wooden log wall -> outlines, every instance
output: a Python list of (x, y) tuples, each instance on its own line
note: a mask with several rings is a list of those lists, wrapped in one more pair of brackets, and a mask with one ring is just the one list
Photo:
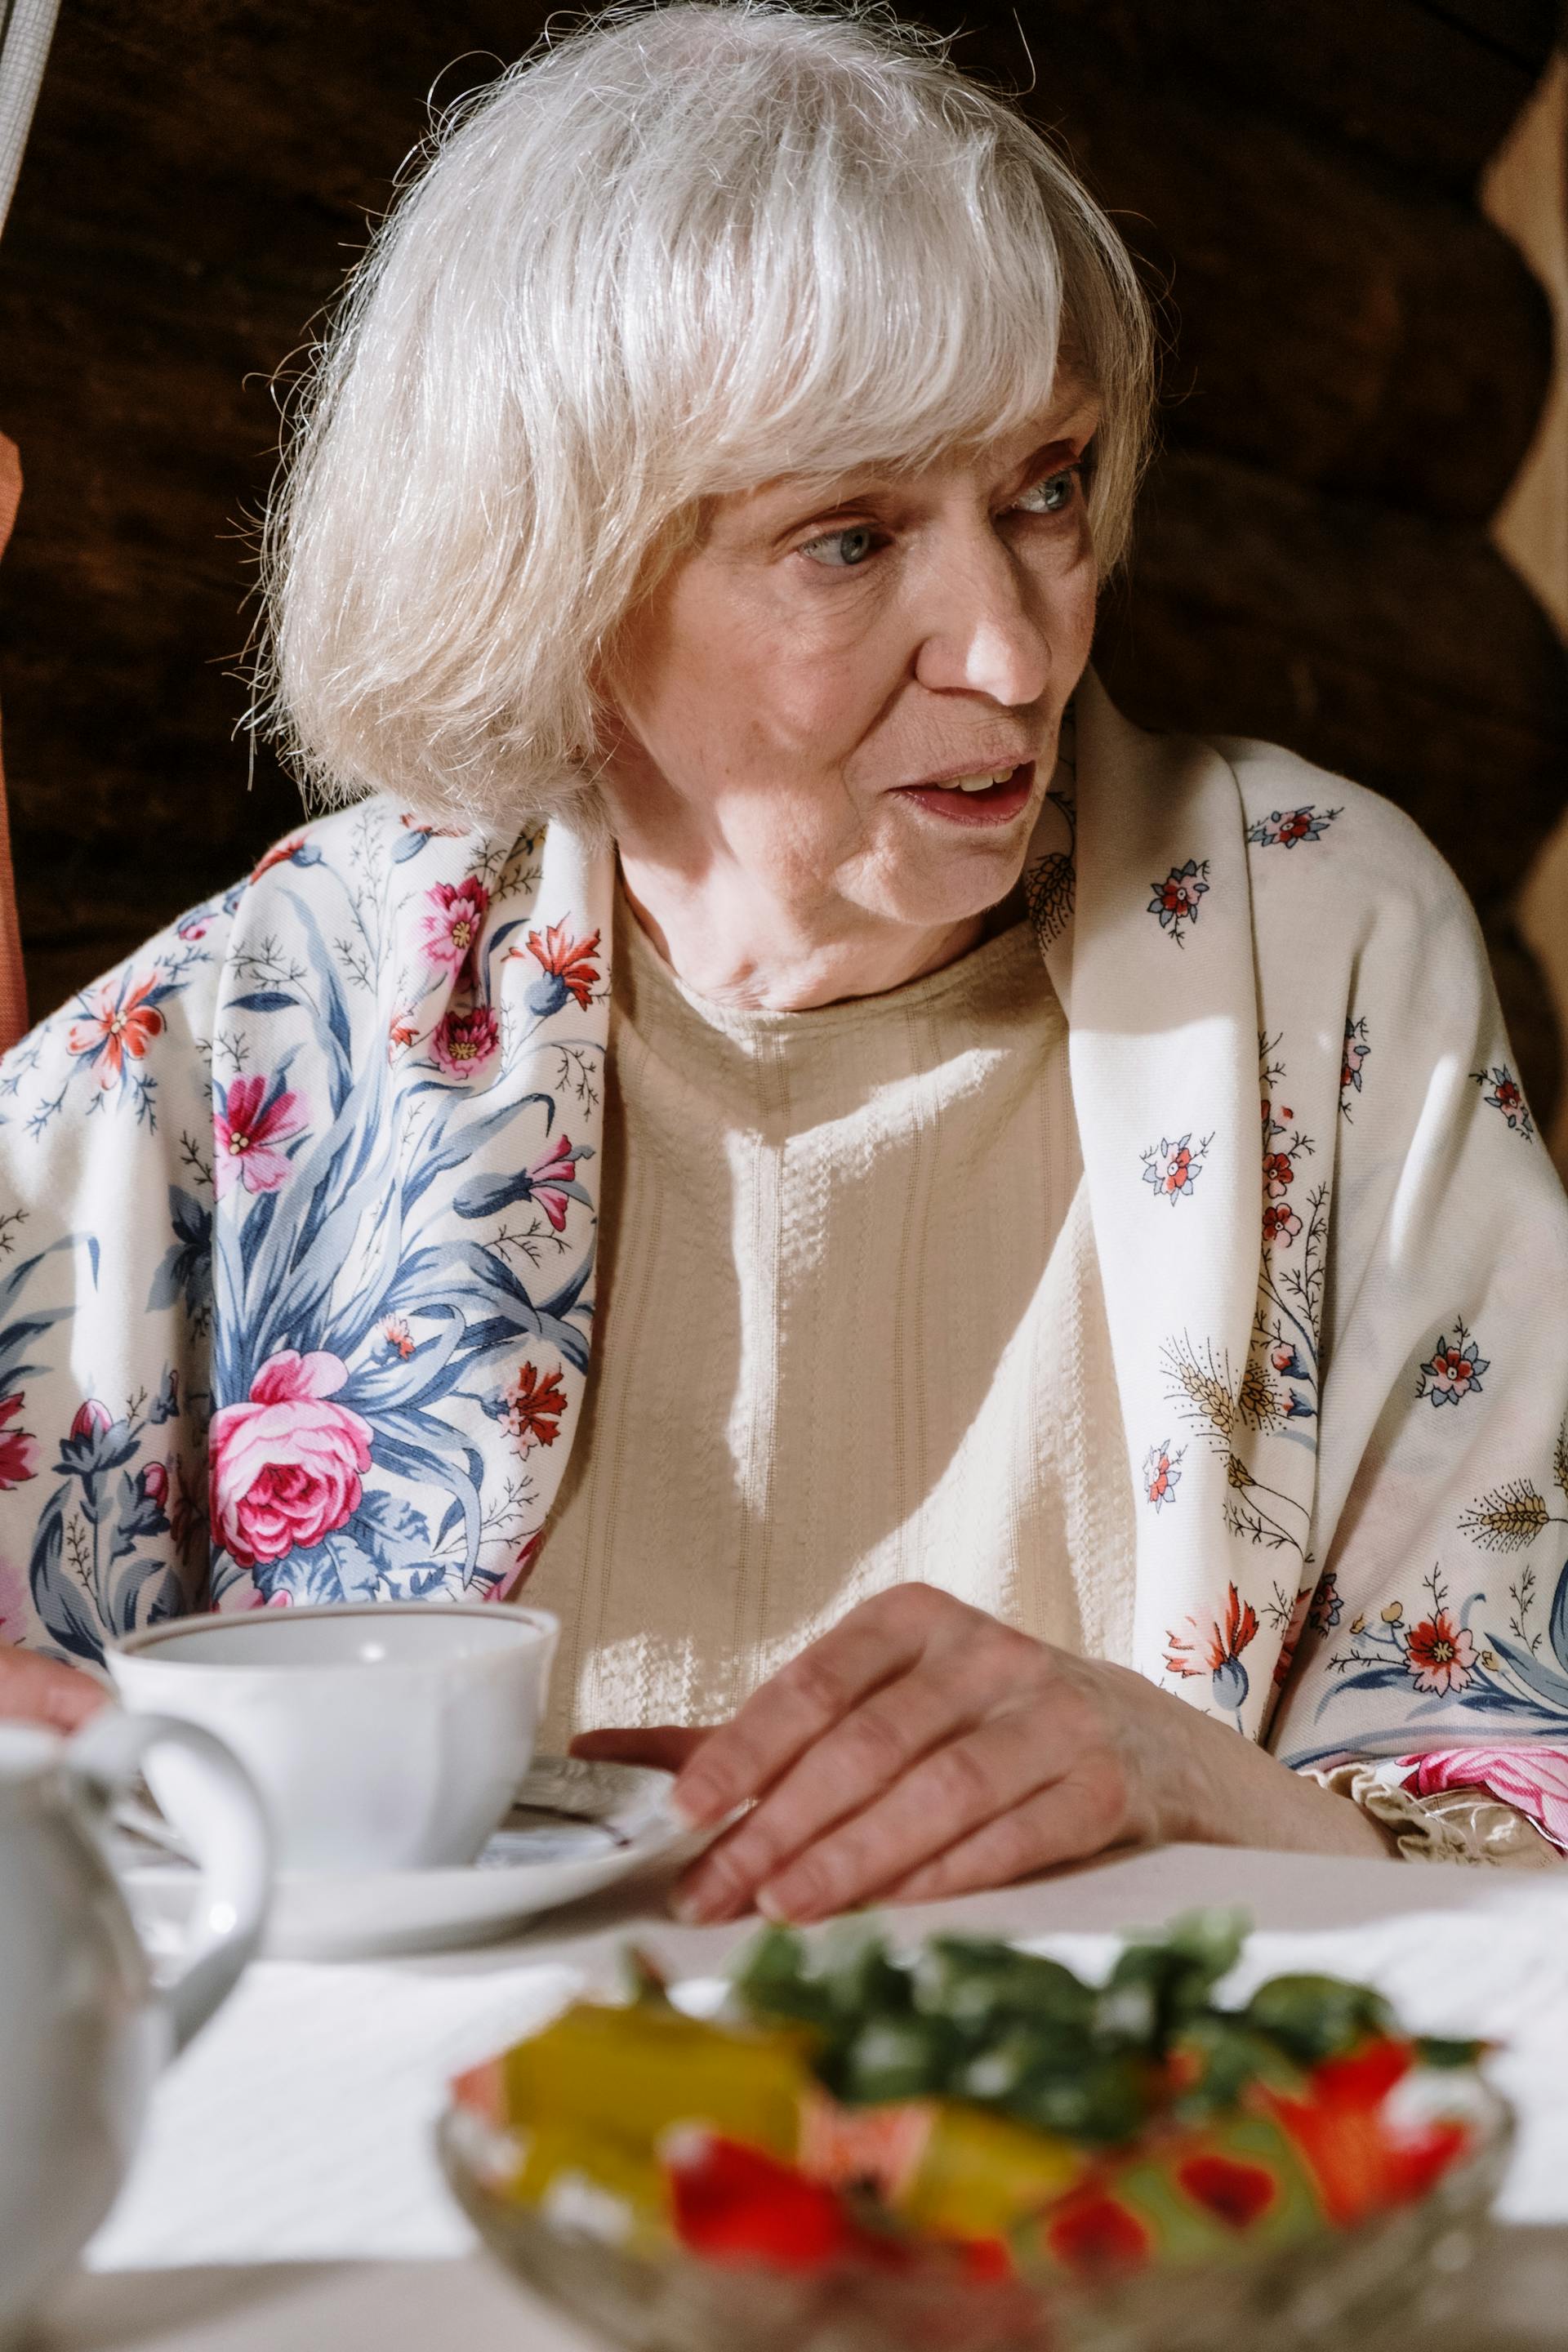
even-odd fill
[[(1536, 82), (1559, 31), (1557, 0), (981, 0), (963, 11), (958, 60), (1016, 89), (1087, 173), (1161, 288), (1169, 344), (1162, 441), (1128, 583), (1107, 604), (1099, 656), (1116, 696), (1146, 723), (1269, 736), (1393, 794), (1431, 832), (1478, 898), (1526, 1074), (1544, 1114), (1558, 1085), (1555, 1033), (1509, 911), (1525, 866), (1568, 799), (1568, 674), (1552, 627), (1485, 535), (1536, 425), (1552, 359), (1546, 304), (1518, 257), (1477, 208), (1476, 180)], [(248, 625), (246, 525), (265, 493), (276, 440), (271, 380), (302, 345), (424, 124), (426, 93), (449, 99), (529, 46), (545, 13), (531, 0), (68, 0), (0, 263), (0, 425), (21, 444), (27, 485), (16, 541), (0, 573), (0, 688), (33, 1009), (42, 1013), (184, 905), (236, 875), (298, 812), (293, 789), (264, 755), (248, 777), (239, 661)], [(948, 31), (961, 12), (924, 11)]]

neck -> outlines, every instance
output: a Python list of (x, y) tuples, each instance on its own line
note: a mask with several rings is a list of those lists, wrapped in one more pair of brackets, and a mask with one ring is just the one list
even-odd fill
[(619, 855), (623, 887), (638, 924), (683, 983), (708, 1001), (752, 1010), (804, 1011), (886, 992), (940, 970), (966, 953), (1000, 925), (997, 908), (932, 927), (897, 926), (854, 908), (835, 910), (839, 919), (818, 926), (756, 884), (714, 887), (714, 877), (699, 881), (640, 857), (622, 845)]

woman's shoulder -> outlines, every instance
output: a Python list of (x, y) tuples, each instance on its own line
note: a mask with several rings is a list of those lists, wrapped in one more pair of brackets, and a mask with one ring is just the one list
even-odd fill
[(1287, 748), (1260, 740), (1215, 734), (1203, 739), (1230, 765), (1238, 783), (1254, 895), (1289, 902), (1304, 915), (1319, 908), (1331, 911), (1333, 930), (1352, 940), (1376, 924), (1384, 934), (1456, 925), (1479, 938), (1473, 909), (1463, 886), (1442, 853), (1410, 814), (1380, 792), (1321, 767)]

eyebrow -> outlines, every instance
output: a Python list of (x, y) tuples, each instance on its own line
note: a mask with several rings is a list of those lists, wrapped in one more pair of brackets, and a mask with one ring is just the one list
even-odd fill
[[(910, 471), (868, 469), (855, 474), (809, 475), (781, 479), (772, 492), (764, 488), (762, 496), (783, 499), (788, 491), (791, 520), (779, 524), (776, 536), (782, 537), (808, 521), (826, 521), (841, 512), (851, 511), (870, 499), (906, 487)], [(1097, 415), (1089, 431), (1062, 434), (1036, 446), (1007, 477), (1026, 488), (1056, 463), (1079, 463), (1100, 429)], [(1088, 403), (1078, 414), (1087, 419), (1092, 413)]]

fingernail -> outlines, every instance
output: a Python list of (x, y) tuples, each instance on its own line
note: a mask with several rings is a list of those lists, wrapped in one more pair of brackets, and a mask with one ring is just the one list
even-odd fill
[(771, 1887), (765, 1886), (759, 1891), (754, 1899), (756, 1909), (763, 1917), (773, 1924), (785, 1924), (789, 1921), (790, 1914), (787, 1905), (783, 1902)]
[(689, 1830), (699, 1830), (714, 1826), (722, 1816), (725, 1807), (722, 1798), (713, 1790), (712, 1785), (700, 1780), (688, 1783), (678, 1779), (669, 1792), (668, 1801), (672, 1810)]

